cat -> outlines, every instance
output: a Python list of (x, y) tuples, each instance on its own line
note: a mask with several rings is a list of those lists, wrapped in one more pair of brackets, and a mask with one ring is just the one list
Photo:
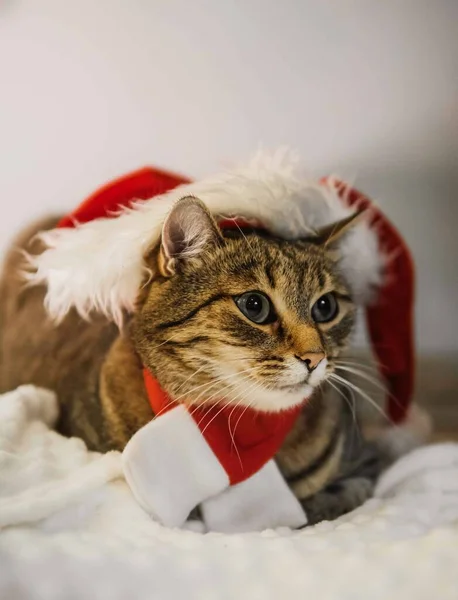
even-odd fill
[(185, 197), (175, 204), (164, 223), (161, 240), (144, 256), (149, 274), (138, 294), (136, 309), (120, 331), (102, 315), (87, 321), (71, 311), (59, 325), (52, 322), (44, 312), (44, 287), (25, 287), (21, 277), (22, 255), (18, 250), (39, 254), (41, 247), (34, 234), (54, 227), (59, 219), (48, 218), (23, 231), (7, 255), (0, 283), (0, 393), (29, 382), (56, 391), (62, 409), (57, 429), (64, 435), (81, 437), (92, 451), (122, 450), (133, 434), (153, 418), (141, 372), (146, 365), (172, 399), (193, 405), (220, 400), (265, 411), (278, 411), (308, 399), (297, 422), (275, 458), (283, 476), (307, 512), (309, 524), (336, 517), (356, 507), (371, 494), (379, 463), (376, 451), (363, 441), (355, 445), (355, 423), (342, 397), (326, 383), (336, 367), (336, 362), (347, 346), (355, 323), (356, 308), (348, 285), (339, 270), (338, 242), (357, 221), (357, 213), (305, 239), (287, 242), (260, 231), (221, 231), (207, 207), (195, 197)]

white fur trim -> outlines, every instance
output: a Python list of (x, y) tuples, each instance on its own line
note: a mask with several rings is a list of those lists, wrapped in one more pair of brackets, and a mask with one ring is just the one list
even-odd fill
[(391, 461), (395, 460), (424, 444), (430, 439), (432, 431), (432, 424), (430, 416), (424, 409), (415, 404), (410, 407), (408, 415), (404, 423), (395, 426), (391, 426), (381, 433), (377, 440), (377, 444), (381, 447), (383, 454)]
[(154, 518), (164, 525), (171, 527), (179, 527), (184, 524), (191, 511), (205, 499), (221, 492), (229, 486), (229, 478), (202, 435), (198, 427), (184, 406), (179, 406), (153, 420), (141, 429), (131, 438), (122, 455), (124, 475), (137, 501)]
[(250, 478), (201, 503), (202, 518), (208, 530), (226, 533), (237, 533), (262, 530), (283, 527), (298, 528), (307, 524), (307, 518), (300, 504), (285, 482), (275, 462), (271, 459), (266, 465)]
[[(325, 186), (314, 180), (308, 180), (298, 173), (296, 158), (289, 152), (278, 151), (272, 155), (259, 154), (244, 167), (228, 171), (202, 181), (180, 186), (166, 194), (147, 201), (138, 201), (132, 208), (124, 209), (116, 219), (100, 219), (81, 225), (74, 229), (58, 229), (44, 233), (41, 237), (47, 248), (40, 256), (30, 257), (31, 272), (26, 275), (32, 284), (46, 284), (48, 289), (45, 301), (47, 309), (52, 317), (60, 321), (73, 306), (84, 317), (93, 310), (100, 311), (120, 324), (124, 310), (132, 310), (146, 271), (143, 258), (147, 250), (159, 239), (163, 222), (174, 202), (184, 196), (193, 195), (201, 199), (215, 216), (241, 216), (250, 219), (259, 219), (275, 234), (291, 239), (308, 234), (317, 228), (349, 215), (352, 211), (340, 199), (332, 183)], [(360, 223), (348, 234), (342, 247), (342, 267), (357, 301), (364, 303), (368, 298), (368, 292), (380, 283), (381, 262), (376, 235), (365, 223)]]

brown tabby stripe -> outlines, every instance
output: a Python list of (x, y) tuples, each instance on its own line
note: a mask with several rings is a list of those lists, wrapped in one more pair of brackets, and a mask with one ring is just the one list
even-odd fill
[(271, 361), (275, 362), (280, 363), (284, 362), (284, 358), (279, 356), (272, 355), (272, 356), (261, 357), (257, 359), (259, 363), (260, 362), (266, 362)]
[(286, 335), (285, 334), (285, 330), (280, 319), (279, 319), (277, 328), (276, 332), (278, 339), (280, 342), (284, 342), (285, 340)]
[(342, 340), (346, 340), (351, 331), (353, 324), (353, 317), (351, 314), (347, 314), (337, 323), (332, 327), (331, 327), (329, 331), (332, 335), (335, 343), (339, 344)]
[(238, 264), (233, 266), (233, 272), (234, 276), (244, 276), (247, 272), (251, 272), (256, 269), (257, 265), (257, 261), (254, 257), (250, 257), (250, 258)]
[(254, 345), (259, 346), (270, 340), (270, 333), (254, 327), (250, 324), (242, 320), (238, 315), (232, 314), (227, 314), (225, 317), (225, 321), (220, 326), (222, 330), (236, 337), (239, 341), (243, 342), (250, 347)]
[(265, 272), (270, 285), (274, 290), (275, 288), (275, 284), (274, 271), (272, 262), (268, 262), (265, 266)]
[(211, 304), (228, 296), (225, 294), (218, 294), (211, 297), (204, 302), (199, 305), (192, 310), (184, 317), (178, 320), (161, 323), (157, 325), (156, 329), (165, 329), (181, 325), (194, 316), (202, 309)]
[(218, 340), (223, 342), (226, 344), (235, 347), (241, 347), (246, 349), (247, 345), (246, 343), (240, 343), (233, 341), (229, 339), (226, 339), (222, 340)]
[(170, 345), (179, 348), (188, 348), (195, 344), (205, 342), (213, 341), (213, 338), (209, 337), (210, 336), (199, 335), (183, 341), (167, 340), (163, 343), (166, 345)]
[(324, 288), (326, 283), (326, 279), (324, 274), (322, 271), (318, 271), (317, 275), (319, 284), (321, 288)]
[(335, 427), (330, 437), (328, 444), (314, 462), (297, 472), (288, 476), (287, 481), (292, 484), (307, 478), (313, 475), (322, 468), (327, 461), (331, 458), (335, 451), (339, 442), (342, 431), (341, 421), (339, 421)]
[(268, 365), (261, 365), (261, 367), (262, 371), (267, 373), (270, 371), (285, 370), (285, 366), (282, 364), (270, 364)]

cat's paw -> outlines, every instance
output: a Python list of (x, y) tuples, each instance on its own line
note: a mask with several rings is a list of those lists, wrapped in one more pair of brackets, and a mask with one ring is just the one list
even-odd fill
[(307, 515), (308, 519), (308, 525), (313, 525), (326, 520), (333, 520), (355, 509), (361, 505), (373, 495), (374, 487), (374, 482), (365, 477), (350, 477), (348, 478), (339, 480), (330, 484), (321, 491), (308, 498), (301, 500), (301, 504)]

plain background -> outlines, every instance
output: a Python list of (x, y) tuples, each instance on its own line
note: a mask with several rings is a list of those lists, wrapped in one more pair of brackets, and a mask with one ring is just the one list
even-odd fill
[(404, 234), (414, 253), (418, 268), (417, 335), (421, 352), (458, 352), (458, 235), (458, 2), (454, 0), (337, 0), (333, 1), (281, 0), (193, 0), (78, 0), (0, 0), (0, 200), (2, 204), (0, 250), (16, 229), (33, 216), (74, 207), (84, 196), (111, 177), (151, 162), (197, 177), (249, 156), (261, 144), (270, 149), (286, 143), (297, 149), (314, 174), (335, 172), (348, 177), (380, 203)]

